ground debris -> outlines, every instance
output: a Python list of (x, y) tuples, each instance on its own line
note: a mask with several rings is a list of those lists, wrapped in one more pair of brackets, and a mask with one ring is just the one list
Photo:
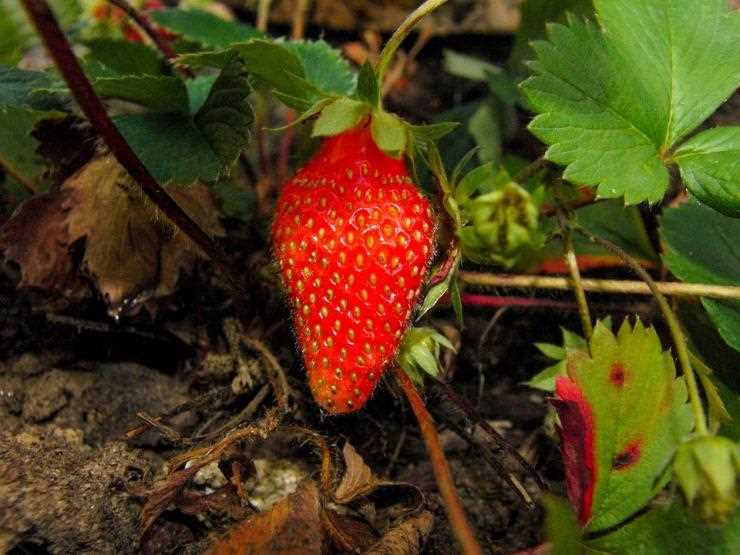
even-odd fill
[(136, 552), (138, 541), (138, 508), (126, 491), (127, 487), (149, 473), (146, 460), (139, 452), (119, 442), (107, 443), (96, 450), (84, 445), (79, 431), (50, 426), (43, 430), (30, 428), (17, 436), (0, 431), (0, 553), (18, 544), (42, 547), (53, 554), (127, 554)]

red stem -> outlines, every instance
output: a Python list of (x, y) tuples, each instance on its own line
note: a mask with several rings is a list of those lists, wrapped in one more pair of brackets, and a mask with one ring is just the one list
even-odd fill
[[(126, 0), (106, 0), (111, 4), (117, 7), (132, 19), (151, 40), (162, 53), (168, 62), (168, 63), (177, 56), (168, 39), (161, 35), (146, 16), (141, 13)], [(195, 77), (188, 68), (180, 68), (180, 71), (188, 77)]]
[(394, 370), (396, 378), (404, 392), (419, 424), (420, 430), (425, 443), (437, 484), (442, 497), (449, 521), (454, 534), (464, 555), (484, 555), (482, 550), (476, 539), (463, 508), (447, 461), (440, 443), (435, 425), (420, 396), (414, 385), (406, 373), (397, 366)]
[(230, 261), (226, 254), (215, 242), (169, 195), (153, 177), (120, 133), (107, 113), (103, 104), (85, 75), (79, 63), (46, 0), (21, 0), (28, 15), (38, 32), (51, 56), (84, 114), (117, 160), (121, 164), (150, 200), (221, 269), (236, 292), (239, 302), (246, 296), (237, 277), (238, 273), (231, 271)]

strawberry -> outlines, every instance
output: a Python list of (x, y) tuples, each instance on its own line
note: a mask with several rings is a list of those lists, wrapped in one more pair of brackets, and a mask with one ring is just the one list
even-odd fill
[(368, 122), (353, 129), (326, 139), (315, 156), (285, 185), (278, 201), (272, 232), (273, 246), (293, 311), (295, 328), (313, 394), (318, 403), (330, 413), (345, 413), (360, 409), (372, 394), (385, 368), (394, 358), (421, 291), (422, 283), (432, 256), (435, 222), (429, 203), (411, 181), (404, 161), (387, 155), (375, 145)]

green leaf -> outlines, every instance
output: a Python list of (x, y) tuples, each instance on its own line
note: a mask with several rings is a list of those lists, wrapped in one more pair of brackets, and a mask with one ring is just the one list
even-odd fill
[(253, 40), (248, 43), (236, 46), (236, 50), (240, 53), (246, 64), (248, 71), (270, 87), (288, 106), (302, 111), (307, 109), (322, 97), (321, 91), (306, 80), (306, 74), (301, 59), (283, 44), (264, 40)]
[(577, 517), (565, 499), (551, 495), (546, 495), (542, 501), (546, 511), (545, 521), (546, 537), (553, 544), (548, 553), (550, 555), (585, 555), (591, 553), (583, 544), (582, 532)]
[(98, 63), (121, 75), (163, 75), (163, 61), (160, 55), (152, 48), (144, 44), (123, 40), (118, 40), (102, 38), (88, 40), (84, 44), (90, 49), (84, 61)]
[(683, 180), (688, 188), (698, 199), (726, 215), (733, 217), (740, 217), (740, 127), (726, 127), (707, 130), (690, 139), (677, 150), (673, 158), (679, 166)]
[(678, 445), (690, 431), (693, 425), (683, 379), (676, 378), (673, 360), (669, 352), (663, 350), (656, 332), (639, 321), (633, 327), (625, 320), (616, 336), (602, 323), (598, 323), (590, 342), (590, 355), (577, 351), (569, 351), (566, 366), (568, 377), (558, 377), (556, 383), (557, 400), (553, 401), (561, 420), (561, 434), (569, 497), (577, 509), (581, 523), (588, 531), (600, 531), (619, 524), (645, 506), (665, 484), (661, 479)]
[(104, 98), (116, 98), (139, 104), (155, 111), (164, 112), (177, 112), (188, 113), (190, 107), (187, 89), (184, 82), (179, 77), (173, 77), (149, 75), (129, 75), (118, 77), (106, 77), (95, 79), (93, 85), (97, 93)]
[(553, 22), (565, 23), (567, 13), (582, 16), (589, 16), (593, 14), (593, 0), (525, 0), (521, 7), (521, 22), (515, 36), (515, 43), (507, 65), (519, 76), (523, 77), (529, 73), (525, 63), (533, 57), (531, 42), (545, 37), (547, 24)]
[(252, 109), (248, 99), (251, 89), (248, 82), (246, 68), (240, 59), (234, 58), (223, 70), (214, 83), (206, 100), (195, 116), (195, 122), (221, 160), (222, 167), (228, 167), (234, 163), (243, 149), (247, 146), (250, 136), (250, 129), (254, 119)]
[[(545, 368), (524, 384), (529, 387), (549, 392), (554, 392), (556, 380), (558, 376), (567, 376), (567, 369), (566, 365), (568, 358), (583, 357), (588, 355), (588, 345), (586, 341), (582, 336), (561, 327), (562, 341), (562, 346), (548, 343), (536, 343), (535, 347), (546, 356), (558, 362)], [(606, 320), (601, 323), (610, 329), (611, 322)]]
[(41, 72), (24, 70), (5, 66), (0, 66), (0, 105), (15, 106), (36, 107), (32, 92), (37, 89), (48, 88), (53, 86), (55, 82), (49, 75)]
[[(15, 0), (0, 0), (0, 64), (14, 64), (20, 59), (24, 52), (38, 42), (36, 35), (29, 21), (20, 4)], [(52, 10), (63, 30), (67, 31), (73, 26), (78, 24), (83, 10), (78, 0), (48, 0)]]
[(255, 216), (257, 205), (256, 196), (253, 188), (238, 184), (229, 179), (222, 179), (214, 183), (212, 187), (213, 191), (218, 199), (221, 212), (225, 217), (238, 219), (245, 222), (249, 222)]
[(304, 41), (292, 41), (284, 43), (285, 47), (296, 55), (301, 62), (304, 70), (306, 80), (320, 90), (327, 93), (333, 93), (341, 95), (348, 95), (355, 91), (356, 77), (348, 62), (340, 53), (323, 40), (313, 41), (302, 40)]
[(479, 148), (478, 153), (478, 157), (481, 162), (495, 161), (499, 161), (501, 157), (502, 141), (502, 134), (499, 117), (499, 113), (497, 107), (491, 102), (483, 102), (472, 116), (468, 122), (467, 128), (469, 133), (474, 139), (476, 144)]
[(5, 64), (14, 64), (21, 58), (25, 49), (30, 45), (33, 35), (26, 26), (21, 24), (23, 15), (17, 7), (11, 5), (11, 0), (0, 0), (0, 63)]
[(344, 97), (342, 97), (327, 105), (322, 111), (313, 128), (313, 137), (319, 137), (336, 135), (353, 128), (358, 125), (363, 118), (370, 112), (371, 107), (367, 103)]
[[(683, 281), (721, 285), (737, 285), (740, 281), (740, 219), (727, 217), (707, 207), (692, 202), (665, 211), (661, 219), (661, 236), (666, 245), (664, 259), (673, 274)], [(704, 298), (702, 302), (721, 335), (729, 345), (740, 351), (740, 300), (714, 300)]]
[(503, 73), (502, 68), (475, 57), (467, 55), (451, 50), (444, 50), (443, 55), (443, 64), (445, 71), (453, 75), (467, 79), (484, 82), (488, 80), (489, 73)]
[(404, 152), (406, 148), (408, 137), (406, 125), (401, 119), (396, 116), (381, 109), (375, 109), (373, 112), (371, 127), (372, 135), (378, 147), (389, 155), (396, 157), (400, 157)]
[(740, 33), (740, 15), (730, 11), (725, 0), (707, 0), (698, 4), (692, 0), (649, 0), (637, 3), (627, 0), (596, 0), (596, 6), (602, 28), (570, 18), (568, 26), (552, 25), (549, 29), (549, 42), (534, 43), (537, 60), (532, 66), (536, 74), (522, 85), (531, 104), (539, 114), (530, 125), (531, 131), (550, 146), (547, 152), (548, 159), (567, 166), (563, 177), (577, 183), (596, 186), (601, 197), (624, 197), (627, 203), (661, 200), (668, 184), (668, 172), (664, 164), (664, 155), (714, 111), (740, 85), (740, 56), (735, 39)]
[(658, 555), (670, 553), (681, 553), (687, 555), (722, 555), (740, 552), (740, 511), (738, 511), (730, 522), (720, 528), (707, 526), (693, 516), (678, 502), (668, 506), (657, 507), (605, 536), (587, 542), (587, 546), (601, 553), (610, 553), (616, 555)]
[(188, 184), (197, 181), (214, 181), (226, 173), (242, 149), (248, 144), (252, 112), (247, 100), (250, 90), (241, 61), (237, 58), (224, 69), (213, 85), (205, 102), (194, 117), (186, 114), (163, 114), (125, 115), (115, 118), (116, 125), (155, 178), (162, 183)]
[(36, 152), (39, 142), (30, 135), (37, 123), (46, 118), (64, 116), (60, 113), (40, 111), (19, 107), (0, 107), (0, 165), (8, 170), (10, 174), (20, 176), (32, 182), (38, 187), (41, 175), (45, 169), (45, 165), (42, 159)]
[(420, 141), (426, 143), (435, 143), (455, 130), (459, 126), (459, 122), (442, 122), (438, 123), (421, 125), (415, 125), (407, 124), (407, 127), (416, 141)]
[(124, 115), (114, 118), (117, 127), (153, 176), (161, 183), (191, 184), (197, 181), (215, 181), (221, 174), (221, 161), (191, 117), (183, 114), (148, 114), (146, 115)]
[(186, 10), (175, 8), (152, 11), (149, 16), (158, 24), (190, 41), (196, 42), (205, 47), (218, 48), (225, 48), (237, 43), (264, 36), (261, 32), (251, 27), (231, 21), (227, 21), (211, 13), (196, 9)]
[(366, 61), (361, 67), (358, 75), (357, 94), (358, 99), (363, 100), (373, 105), (378, 105), (380, 97), (380, 87), (375, 69), (370, 61)]
[(189, 79), (185, 82), (188, 94), (190, 108), (189, 112), (193, 114), (197, 113), (206, 101), (215, 82), (218, 76), (216, 75), (200, 75), (192, 79)]

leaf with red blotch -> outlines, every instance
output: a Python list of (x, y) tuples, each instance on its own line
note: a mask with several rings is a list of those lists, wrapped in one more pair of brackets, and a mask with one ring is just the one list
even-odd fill
[(589, 355), (580, 351), (571, 351), (566, 362), (567, 376), (558, 377), (556, 383), (556, 397), (553, 402), (560, 419), (561, 448), (564, 462), (568, 494), (583, 527), (590, 532), (601, 530), (619, 524), (645, 506), (666, 483), (666, 469), (679, 443), (690, 431), (693, 424), (683, 380), (676, 378), (675, 366), (669, 352), (663, 350), (655, 330), (644, 326), (638, 319), (633, 328), (626, 319), (615, 336), (602, 322), (597, 325), (589, 345)]

